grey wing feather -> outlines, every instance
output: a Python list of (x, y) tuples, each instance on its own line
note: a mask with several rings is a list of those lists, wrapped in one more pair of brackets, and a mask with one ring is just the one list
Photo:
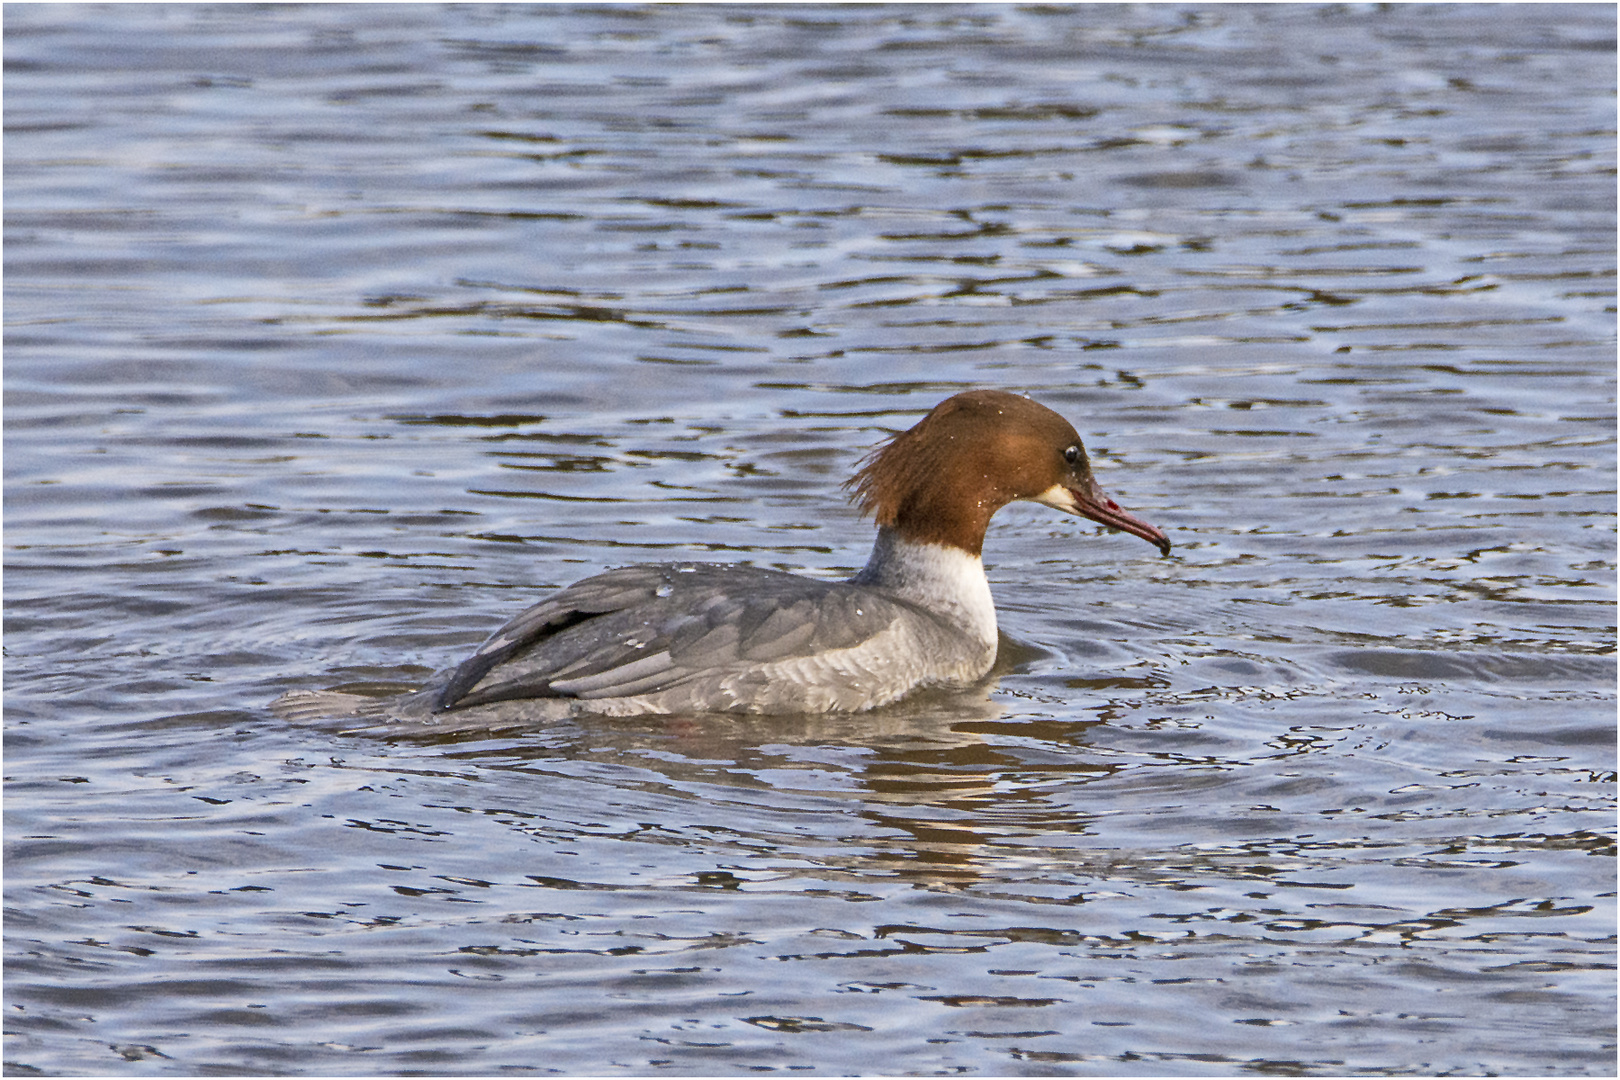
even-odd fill
[(439, 698), (439, 710), (517, 698), (564, 697), (595, 699), (652, 693), (720, 671), (754, 671), (776, 660), (855, 646), (890, 627), (901, 606), (845, 586), (757, 568), (717, 565), (651, 565), (614, 570), (577, 583), (515, 617), (455, 671)]
[(522, 696), (550, 696), (543, 687), (491, 696), (486, 692), (469, 695), (491, 670), (511, 659), (515, 654), (576, 624), (653, 599), (662, 579), (642, 571), (657, 570), (653, 567), (631, 567), (585, 579), (517, 615), (485, 641), (474, 654), (458, 666), (438, 697), (438, 710)]

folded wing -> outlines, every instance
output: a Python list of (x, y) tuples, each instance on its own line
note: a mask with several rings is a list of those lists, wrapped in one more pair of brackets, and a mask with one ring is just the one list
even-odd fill
[(775, 663), (858, 646), (884, 632), (904, 613), (904, 605), (849, 586), (763, 569), (722, 565), (667, 564), (626, 567), (583, 580), (523, 612), (499, 630), (453, 673), (436, 702), (439, 711), (523, 698), (599, 699), (656, 693), (720, 671), (739, 674), (758, 672)]

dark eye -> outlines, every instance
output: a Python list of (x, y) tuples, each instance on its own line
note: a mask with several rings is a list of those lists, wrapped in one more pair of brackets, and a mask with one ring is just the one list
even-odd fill
[(1063, 454), (1065, 461), (1071, 466), (1075, 464), (1079, 461), (1081, 454), (1080, 448), (1075, 445), (1071, 445), (1065, 449)]

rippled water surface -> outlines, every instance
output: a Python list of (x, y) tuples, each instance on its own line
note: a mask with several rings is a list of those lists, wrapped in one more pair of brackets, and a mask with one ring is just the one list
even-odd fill
[[(1615, 1004), (1615, 52), (1613, 7), (67, 7), (5, 7), (5, 1061), (10, 1074), (388, 1073), (1613, 1074)], [(1174, 554), (1026, 504), (999, 514), (985, 550), (1005, 637), (997, 676), (978, 693), (926, 695), (870, 716), (572, 721), (535, 730), (362, 734), (273, 718), (266, 705), (289, 688), (401, 689), (446, 665), (545, 590), (626, 561), (715, 558), (838, 577), (863, 563), (871, 534), (838, 489), (863, 450), (961, 387), (1027, 391), (1077, 424), (1111, 493), (1175, 540)]]

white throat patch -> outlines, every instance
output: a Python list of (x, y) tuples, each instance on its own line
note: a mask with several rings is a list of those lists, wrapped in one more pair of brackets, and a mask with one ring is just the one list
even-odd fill
[(886, 590), (946, 618), (992, 649), (997, 643), (997, 624), (993, 600), (980, 558), (951, 545), (914, 543), (897, 537), (890, 528), (881, 528), (867, 565), (851, 582)]

